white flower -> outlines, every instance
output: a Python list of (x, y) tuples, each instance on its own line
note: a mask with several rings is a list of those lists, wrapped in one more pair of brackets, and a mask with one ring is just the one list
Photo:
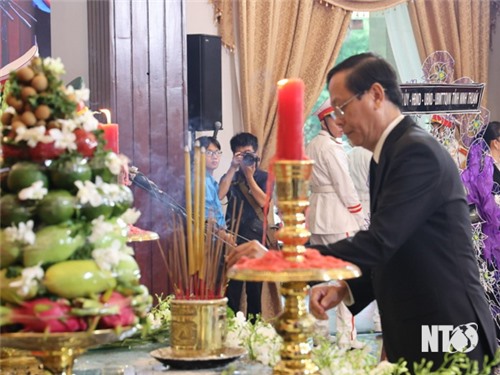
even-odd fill
[(64, 75), (66, 72), (63, 64), (60, 58), (54, 58), (48, 57), (43, 60), (43, 65), (55, 75), (57, 76)]
[(119, 240), (114, 240), (109, 247), (105, 248), (97, 248), (92, 251), (92, 256), (95, 261), (100, 269), (110, 271), (116, 267), (122, 258), (121, 244)]
[(35, 243), (36, 236), (33, 230), (34, 224), (33, 220), (29, 220), (27, 223), (22, 222), (18, 223), (18, 226), (13, 225), (5, 229), (6, 239), (11, 242), (19, 242), (22, 244), (27, 244), (31, 245)]
[(80, 125), (85, 131), (90, 132), (97, 130), (98, 126), (98, 120), (96, 119), (91, 111), (86, 111), (80, 115), (77, 120), (77, 121)]
[(34, 148), (38, 142), (49, 143), (53, 140), (48, 136), (44, 133), (46, 132), (45, 126), (39, 126), (28, 128), (24, 126), (20, 126), (16, 128), (16, 134), (15, 142), (26, 141), (29, 147)]
[(80, 181), (76, 181), (75, 184), (78, 189), (77, 196), (79, 203), (84, 204), (88, 203), (94, 207), (100, 206), (104, 201), (104, 200), (99, 191), (96, 185), (90, 181), (86, 181), (84, 182)]
[(136, 208), (129, 208), (119, 217), (127, 224), (128, 224), (132, 225), (136, 223), (139, 218), (141, 214), (141, 212), (140, 211), (135, 209)]
[(48, 192), (48, 189), (43, 186), (43, 181), (35, 181), (31, 186), (23, 189), (18, 193), (18, 198), (21, 200), (39, 200), (43, 198)]
[(15, 109), (16, 108), (11, 107), (13, 106), (8, 106), (4, 111), (4, 113), (8, 113), (14, 115), (17, 113)]
[(389, 375), (393, 374), (394, 369), (398, 366), (397, 365), (389, 362), (387, 361), (381, 361), (377, 366), (376, 368), (370, 370), (369, 375)]
[(76, 142), (76, 135), (71, 131), (71, 127), (68, 123), (64, 123), (62, 129), (62, 130), (55, 128), (50, 129), (49, 132), (50, 136), (54, 139), (55, 144), (53, 145), (57, 148), (62, 149), (75, 150), (77, 149)]
[(101, 215), (92, 221), (92, 232), (88, 239), (92, 244), (96, 242), (103, 238), (106, 234), (114, 231), (116, 226), (111, 222), (105, 220), (103, 215)]
[(117, 184), (112, 184), (103, 182), (102, 179), (97, 180), (99, 179), (96, 178), (96, 187), (101, 191), (103, 196), (107, 198), (112, 202), (116, 202), (121, 200), (121, 196), (122, 192), (119, 185)]
[(44, 273), (43, 269), (41, 268), (41, 264), (31, 267), (27, 267), (23, 269), (21, 275), (21, 279), (14, 281), (9, 284), (10, 287), (18, 288), (17, 293), (21, 296), (27, 296), (30, 292), (31, 289), (37, 286), (39, 282), (43, 279)]
[(148, 322), (149, 320), (149, 325), (152, 330), (156, 330), (162, 327), (162, 321), (161, 317), (157, 316), (156, 316), (153, 314), (148, 314), (147, 317)]
[(497, 194), (494, 196), (495, 202), (499, 207), (500, 205), (500, 194)]
[(117, 175), (119, 174), (122, 168), (123, 161), (122, 160), (117, 154), (113, 152), (109, 152), (106, 156), (105, 160), (105, 164), (107, 168), (111, 171), (112, 174)]
[(77, 122), (73, 119), (58, 119), (57, 122), (60, 126), (60, 128), (67, 132), (73, 132), (78, 126)]
[(84, 86), (83, 85), (81, 89), (77, 90), (72, 86), (71, 85), (66, 88), (67, 93), (70, 94), (74, 94), (76, 103), (77, 102), (85, 102), (89, 100), (90, 94), (90, 90)]

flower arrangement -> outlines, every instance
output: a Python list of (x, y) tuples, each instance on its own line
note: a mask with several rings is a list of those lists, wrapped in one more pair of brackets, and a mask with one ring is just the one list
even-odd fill
[(89, 97), (89, 90), (65, 87), (59, 77), (64, 73), (64, 67), (59, 59), (35, 57), (29, 65), (11, 73), (1, 96), (2, 149), (4, 166), (0, 204), (0, 324), (2, 331), (57, 332), (82, 331), (97, 328), (116, 328), (133, 325), (144, 319), (151, 306), (152, 299), (146, 287), (140, 284), (139, 266), (133, 257), (133, 249), (127, 245), (129, 225), (135, 223), (141, 213), (132, 208), (133, 194), (128, 186), (118, 183), (120, 172), (126, 168), (127, 158), (105, 149), (106, 142), (95, 118), (85, 104)]
[[(372, 352), (368, 344), (360, 349), (342, 349), (327, 338), (318, 336), (313, 339), (317, 343), (313, 350), (313, 360), (319, 368), (322, 375), (409, 375), (408, 363), (404, 360), (394, 363), (379, 360)], [(271, 323), (263, 320), (260, 316), (247, 320), (242, 312), (235, 313), (228, 309), (227, 320), (227, 332), (225, 346), (230, 347), (242, 347), (246, 349), (248, 360), (258, 362), (271, 367), (277, 364), (280, 359), (280, 351), (282, 340)], [(500, 364), (500, 349), (496, 356), (480, 371), (477, 362), (470, 360), (464, 353), (455, 353), (446, 357), (444, 363), (436, 370), (431, 370), (433, 362), (424, 360), (413, 365), (413, 374), (418, 375), (486, 375), (491, 373), (493, 367)], [(164, 339), (168, 332), (171, 318), (170, 309), (170, 302), (174, 296), (164, 298), (160, 296), (158, 305), (152, 309), (148, 316), (150, 332), (142, 337), (141, 343), (148, 339), (159, 343), (158, 337)], [(231, 375), (235, 370), (229, 366), (222, 374)]]

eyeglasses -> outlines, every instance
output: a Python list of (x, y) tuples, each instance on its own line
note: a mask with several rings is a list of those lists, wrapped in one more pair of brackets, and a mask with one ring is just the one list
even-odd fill
[(206, 156), (213, 157), (220, 157), (222, 153), (223, 152), (218, 150), (216, 151), (207, 150), (206, 152)]
[(356, 98), (360, 99), (359, 98), (363, 95), (364, 95), (365, 91), (363, 91), (352, 96), (348, 99), (342, 104), (338, 106), (334, 106), (334, 111), (330, 114), (331, 116), (334, 120), (345, 116), (345, 113), (343, 109), (352, 101)]

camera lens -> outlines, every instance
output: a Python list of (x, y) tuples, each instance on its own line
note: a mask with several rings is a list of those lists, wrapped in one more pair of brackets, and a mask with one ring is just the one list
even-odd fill
[(242, 162), (243, 164), (247, 166), (253, 165), (254, 164), (258, 162), (259, 158), (256, 156), (250, 153), (246, 153), (243, 155)]

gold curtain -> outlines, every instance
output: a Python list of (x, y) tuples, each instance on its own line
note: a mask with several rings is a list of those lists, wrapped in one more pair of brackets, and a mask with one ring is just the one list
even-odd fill
[(490, 2), (473, 0), (442, 0), (438, 1), (412, 0), (408, 5), (415, 37), (422, 61), (434, 51), (448, 51), (455, 60), (455, 79), (469, 77), (475, 82), (487, 82), (490, 33)]
[(319, 0), (320, 3), (326, 3), (351, 11), (367, 12), (380, 11), (406, 2), (409, 0)]
[(240, 0), (236, 2), (238, 18), (237, 25), (240, 78), (240, 91), (244, 128), (258, 137), (262, 153), (262, 165), (265, 169), (274, 154), (276, 140), (277, 116), (276, 82), (284, 78), (301, 78), (305, 84), (304, 114), (310, 113), (325, 82), (327, 72), (332, 67), (339, 52), (350, 22), (351, 13), (336, 7), (323, 5), (318, 2), (296, 0), (278, 1)]
[(233, 0), (209, 0), (212, 5), (214, 9), (214, 21), (217, 25), (219, 34), (221, 37), (222, 44), (231, 51), (233, 51), (235, 47), (235, 44), (233, 28)]

